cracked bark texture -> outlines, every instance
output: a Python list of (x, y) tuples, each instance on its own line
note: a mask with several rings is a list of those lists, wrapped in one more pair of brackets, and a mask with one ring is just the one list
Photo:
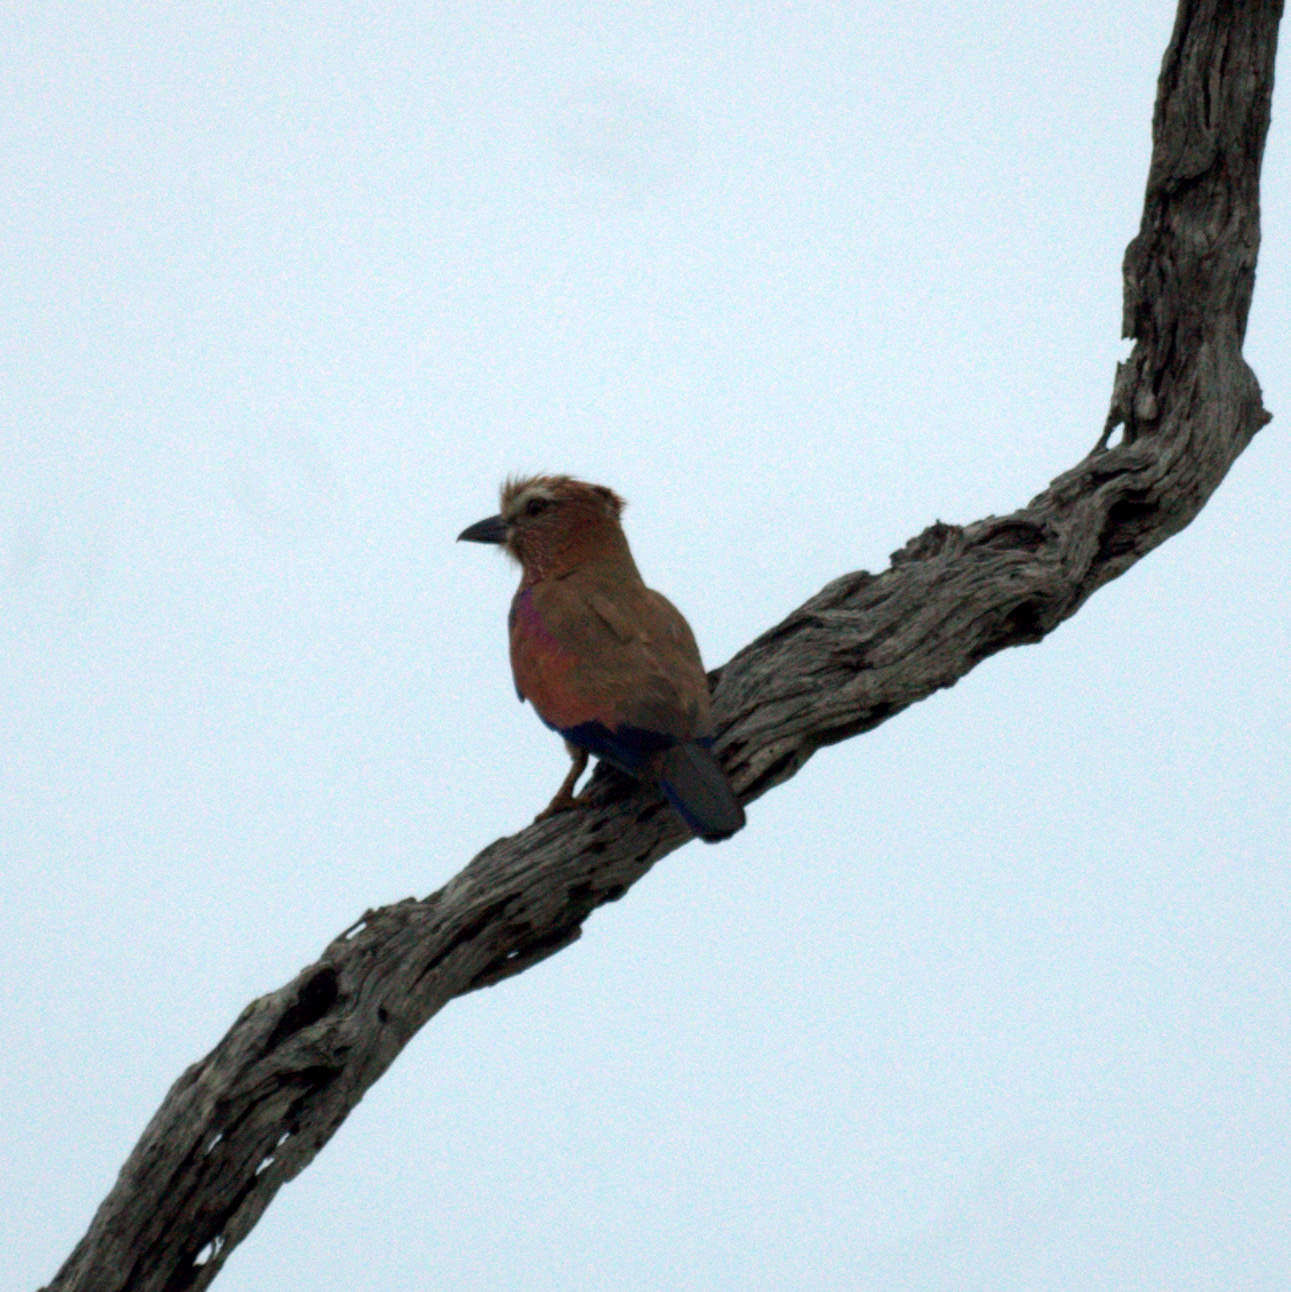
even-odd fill
[[(1182, 0), (1160, 75), (1143, 222), (1124, 260), (1124, 331), (1136, 344), (1117, 371), (1108, 422), (1095, 449), (1021, 510), (962, 527), (936, 523), (894, 555), (888, 571), (843, 574), (713, 674), (720, 754), (742, 799), (750, 801), (793, 775), (819, 747), (862, 732), (959, 678), (995, 651), (1041, 639), (1099, 588), (1192, 520), (1268, 415), (1242, 352), (1259, 240), (1259, 170), (1268, 123), (1280, 2), (1276, 0)], [(665, 806), (602, 771), (592, 780), (591, 807), (535, 824), (488, 847), (439, 892), (366, 913), (289, 984), (249, 1004), (217, 1047), (178, 1078), (50, 1290), (173, 1292), (207, 1287), (285, 1182), (303, 1170), (418, 1029), (451, 999), (519, 972), (572, 942), (592, 910), (623, 895), (655, 862), (688, 840)]]

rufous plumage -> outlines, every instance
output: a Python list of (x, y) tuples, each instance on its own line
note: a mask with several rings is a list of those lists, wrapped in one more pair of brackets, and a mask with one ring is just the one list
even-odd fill
[(709, 685), (691, 629), (673, 604), (642, 582), (620, 522), (623, 500), (610, 489), (557, 474), (509, 479), (502, 488), (500, 512), (465, 529), (458, 539), (501, 545), (521, 566), (521, 580), (509, 614), (510, 657), (516, 688), (548, 725), (564, 737), (572, 759), (571, 769), (543, 816), (579, 803), (572, 791), (591, 754), (658, 788), (694, 833), (709, 842), (724, 839), (744, 825), (744, 811), (711, 750), (712, 726)]

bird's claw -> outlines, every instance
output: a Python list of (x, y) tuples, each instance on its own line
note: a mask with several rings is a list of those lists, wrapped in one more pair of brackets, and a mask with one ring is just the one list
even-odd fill
[(562, 812), (586, 806), (586, 799), (581, 795), (575, 795), (568, 792), (560, 792), (552, 800), (534, 819), (535, 823), (545, 820)]

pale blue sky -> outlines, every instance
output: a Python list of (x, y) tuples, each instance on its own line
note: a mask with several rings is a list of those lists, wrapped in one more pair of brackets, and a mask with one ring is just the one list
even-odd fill
[[(10, 6), (2, 19), (0, 382), (0, 860), (10, 903), (0, 951), (0, 1287), (35, 1287), (70, 1251), (165, 1090), (256, 995), (281, 985), (366, 907), (430, 891), (546, 802), (566, 767), (561, 746), (511, 692), (503, 634), (511, 570), (453, 536), (489, 509), (508, 470), (564, 469), (619, 489), (640, 568), (687, 613), (713, 666), (844, 569), (874, 568), (933, 519), (964, 522), (1021, 505), (1097, 439), (1120, 356), (1120, 258), (1139, 221), (1155, 81), (1173, 9), (1091, 5), (826, 6)], [(1291, 145), (1276, 98), (1264, 182), (1265, 234), (1247, 348), (1274, 416), (1199, 519), (1038, 647), (1008, 652), (870, 735), (824, 751), (728, 844), (674, 853), (559, 957), (434, 1019), (226, 1266), (222, 1292), (496, 1288), (1276, 1288), (1291, 1268), (1291, 914), (1287, 894), (1291, 334)]]

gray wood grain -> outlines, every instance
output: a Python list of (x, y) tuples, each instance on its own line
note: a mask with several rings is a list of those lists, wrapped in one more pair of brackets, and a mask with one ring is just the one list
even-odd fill
[[(1136, 346), (1118, 370), (1107, 427), (1094, 450), (1019, 511), (961, 527), (936, 523), (906, 544), (883, 574), (845, 573), (740, 652), (713, 676), (720, 755), (746, 803), (791, 777), (819, 747), (861, 733), (958, 678), (1001, 648), (1039, 641), (1095, 591), (1191, 521), (1268, 415), (1241, 352), (1259, 243), (1259, 169), (1267, 130), (1280, 2), (1183, 0), (1160, 76), (1143, 224), (1124, 257), (1124, 329)], [(207, 1286), (286, 1180), (301, 1172), (418, 1029), (451, 999), (520, 972), (575, 940), (591, 911), (625, 893), (656, 861), (688, 840), (665, 805), (602, 771), (592, 780), (592, 807), (538, 823), (487, 847), (438, 893), (368, 912), (290, 983), (248, 1005), (221, 1042), (174, 1083), (77, 1247), (49, 1287), (60, 1292), (178, 1292)]]

